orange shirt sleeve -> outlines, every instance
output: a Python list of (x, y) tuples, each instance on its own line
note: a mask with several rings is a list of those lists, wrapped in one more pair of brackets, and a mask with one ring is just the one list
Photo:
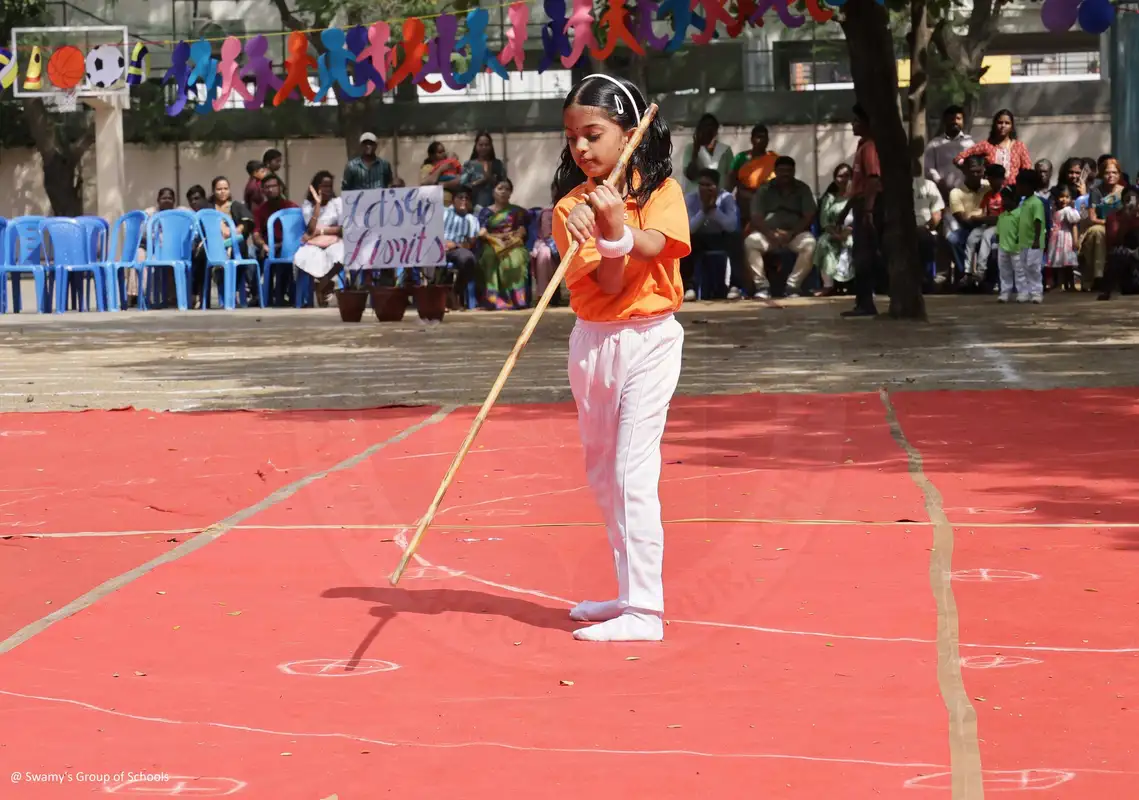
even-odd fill
[[(670, 178), (653, 193), (640, 214), (639, 227), (643, 230), (655, 230), (663, 234), (667, 241), (659, 258), (682, 258), (691, 252), (690, 228), (687, 208), (682, 190), (675, 180)], [(629, 220), (633, 222), (632, 213)]]
[[(571, 210), (585, 199), (580, 189), (576, 189), (558, 202), (554, 209), (552, 232), (559, 253), (563, 257), (568, 253), (573, 242), (566, 227), (566, 219)], [(594, 269), (600, 264), (601, 258), (597, 252), (592, 238), (578, 248), (577, 253), (567, 268), (566, 277), (567, 286), (575, 281), (579, 272), (588, 268)]]

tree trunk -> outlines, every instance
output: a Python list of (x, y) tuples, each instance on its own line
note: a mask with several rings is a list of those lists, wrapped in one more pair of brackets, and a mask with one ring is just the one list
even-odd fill
[(95, 135), (93, 121), (87, 112), (83, 112), (87, 127), (75, 142), (66, 141), (69, 128), (63, 117), (57, 117), (47, 110), (43, 100), (30, 98), (23, 103), (25, 121), (43, 162), (44, 187), (55, 216), (73, 217), (83, 215), (83, 183), (81, 162), (88, 149), (94, 144)]
[(929, 80), (929, 53), (931, 38), (927, 0), (911, 0), (911, 27), (909, 36), (911, 72), (908, 96), (909, 133), (912, 149), (911, 155), (920, 164), (928, 137), (927, 124), (927, 92)]
[(887, 261), (890, 287), (889, 317), (924, 320), (926, 316), (922, 288), (924, 267), (919, 256), (912, 187), (909, 145), (898, 104), (898, 83), (893, 41), (885, 8), (873, 0), (850, 0), (844, 7), (846, 13), (842, 25), (847, 43), (856, 96), (868, 115), (881, 166), (882, 193), (878, 202), (884, 202), (885, 220), (882, 235), (884, 255)]

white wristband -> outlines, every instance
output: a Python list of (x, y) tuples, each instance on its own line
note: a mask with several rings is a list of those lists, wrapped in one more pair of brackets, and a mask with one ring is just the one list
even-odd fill
[(596, 251), (604, 258), (621, 258), (629, 254), (633, 248), (634, 242), (633, 235), (630, 227), (626, 225), (622, 236), (619, 240), (613, 241), (598, 237), (595, 243)]

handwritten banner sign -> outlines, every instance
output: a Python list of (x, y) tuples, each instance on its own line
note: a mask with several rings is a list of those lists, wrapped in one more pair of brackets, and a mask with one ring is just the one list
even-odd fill
[(442, 186), (405, 188), (346, 191), (341, 195), (344, 208), (343, 235), (347, 257), (346, 265), (349, 270), (372, 269), (389, 269), (446, 266), (443, 225), (444, 199)]

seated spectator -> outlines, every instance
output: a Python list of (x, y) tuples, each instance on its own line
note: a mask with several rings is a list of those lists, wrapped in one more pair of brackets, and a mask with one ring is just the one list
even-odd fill
[(1121, 210), (1107, 218), (1105, 226), (1108, 255), (1101, 293), (1097, 299), (1107, 301), (1115, 290), (1128, 295), (1139, 291), (1139, 197), (1134, 189), (1128, 188), (1123, 193)]
[[(259, 261), (268, 251), (268, 223), (273, 214), (283, 209), (298, 208), (297, 204), (283, 197), (283, 184), (277, 176), (269, 174), (262, 181), (261, 187), (264, 194), (265, 200), (253, 214), (254, 220), (252, 239)], [(279, 304), (284, 302), (283, 289), (290, 281), (278, 280), (273, 284), (281, 288), (271, 302)], [(274, 237), (278, 243), (284, 235), (278, 222)], [(279, 264), (274, 266), (275, 270), (282, 271), (288, 269), (287, 265)], [(292, 279), (292, 271), (288, 270), (288, 279)]]
[(527, 249), (529, 214), (527, 210), (510, 202), (513, 190), (512, 181), (502, 178), (494, 188), (493, 202), (479, 212), (481, 248), (479, 265), (485, 291), (486, 308), (498, 310), (527, 308), (529, 253)]
[(919, 250), (919, 254), (923, 264), (933, 264), (936, 260), (936, 249), (937, 245), (936, 232), (940, 226), (945, 205), (939, 188), (934, 181), (924, 177), (923, 163), (920, 158), (914, 158), (912, 183)]
[(756, 298), (766, 299), (770, 297), (770, 287), (766, 274), (764, 260), (765, 254), (790, 251), (797, 254), (795, 265), (786, 285), (786, 295), (798, 297), (800, 287), (813, 265), (813, 255), (816, 242), (809, 230), (818, 210), (811, 189), (795, 177), (796, 162), (788, 156), (780, 156), (775, 163), (775, 178), (758, 189), (753, 198), (751, 210), (751, 232), (744, 241), (748, 261), (757, 287)]
[(345, 249), (342, 236), (343, 206), (342, 200), (334, 194), (334, 178), (331, 172), (321, 170), (313, 178), (309, 188), (310, 197), (303, 202), (302, 209), (308, 228), (302, 238), (303, 243), (294, 257), (294, 266), (316, 279), (314, 294), (319, 304), (326, 305), (332, 281), (342, 270), (345, 254)]
[(480, 231), (480, 226), (477, 218), (473, 213), (473, 203), (470, 189), (460, 185), (453, 193), (451, 205), (445, 208), (443, 218), (443, 231), (447, 265), (455, 271), (455, 285), (461, 294), (470, 281), (476, 278), (477, 259), (474, 254)]
[(537, 222), (538, 228), (536, 239), (531, 251), (531, 257), (533, 276), (533, 291), (535, 296), (541, 296), (546, 290), (558, 264), (559, 257), (556, 244), (552, 235), (553, 207), (557, 201), (557, 189), (556, 183), (551, 186), (551, 206), (543, 209)]
[(819, 269), (823, 286), (818, 296), (831, 296), (837, 293), (839, 284), (846, 284), (853, 280), (854, 274), (851, 253), (853, 226), (853, 213), (847, 193), (853, 174), (851, 165), (843, 164), (834, 170), (831, 183), (824, 191), (819, 203), (819, 223), (821, 235), (817, 241), (813, 257), (814, 266)]
[(1121, 208), (1124, 188), (1119, 162), (1109, 156), (1099, 166), (1099, 182), (1089, 191), (1087, 209), (1087, 222), (1081, 236), (1080, 253), (1086, 266), (1081, 278), (1082, 289), (1089, 291), (1095, 283), (1103, 277), (1108, 249), (1106, 242), (1106, 221)]
[[(253, 216), (243, 203), (233, 199), (228, 179), (223, 176), (217, 176), (211, 184), (212, 192), (209, 202), (215, 210), (230, 216), (237, 226), (237, 232), (242, 238), (238, 255), (247, 258), (254, 250), (252, 244), (246, 240), (252, 232), (253, 224)], [(244, 270), (247, 283), (247, 296), (252, 299), (260, 297), (256, 283), (256, 274), (251, 270)], [(230, 237), (233, 232), (229, 230), (229, 226), (223, 223), (222, 229), (223, 236)], [(216, 274), (218, 290), (222, 291), (222, 277), (220, 272)], [(234, 254), (231, 246), (228, 251), (231, 256)]]
[[(979, 246), (984, 227), (994, 223), (985, 215), (984, 203), (990, 187), (984, 178), (986, 165), (984, 159), (979, 156), (971, 156), (965, 162), (963, 168), (964, 178), (963, 185), (951, 190), (949, 201), (950, 210), (959, 226), (946, 237), (952, 253), (955, 268), (957, 276), (973, 275), (973, 267), (968, 244), (972, 235), (975, 243)], [(982, 227), (982, 231), (973, 236), (973, 231)]]
[(769, 133), (766, 125), (758, 124), (753, 127), (751, 134), (752, 149), (738, 154), (731, 161), (725, 187), (729, 191), (734, 191), (737, 207), (741, 209), (750, 209), (752, 197), (757, 189), (774, 177), (774, 166), (778, 154), (768, 149), (769, 141)]
[(742, 239), (739, 229), (739, 212), (734, 198), (730, 192), (720, 189), (720, 174), (714, 170), (706, 169), (699, 172), (696, 190), (686, 194), (686, 204), (690, 223), (691, 241), (691, 252), (681, 260), (681, 275), (685, 290), (684, 299), (689, 302), (697, 299), (695, 277), (696, 267), (709, 252), (720, 252), (727, 255), (733, 278), (727, 297), (732, 300), (739, 299), (741, 294), (737, 287), (736, 272), (743, 266)]
[(966, 241), (966, 259), (967, 273), (965, 280), (967, 285), (980, 285), (986, 276), (990, 259), (996, 239), (996, 223), (1004, 208), (1001, 192), (1005, 184), (1005, 169), (999, 164), (990, 164), (985, 167), (986, 181), (990, 187), (982, 200), (982, 214), (978, 221), (979, 223), (971, 232)]

